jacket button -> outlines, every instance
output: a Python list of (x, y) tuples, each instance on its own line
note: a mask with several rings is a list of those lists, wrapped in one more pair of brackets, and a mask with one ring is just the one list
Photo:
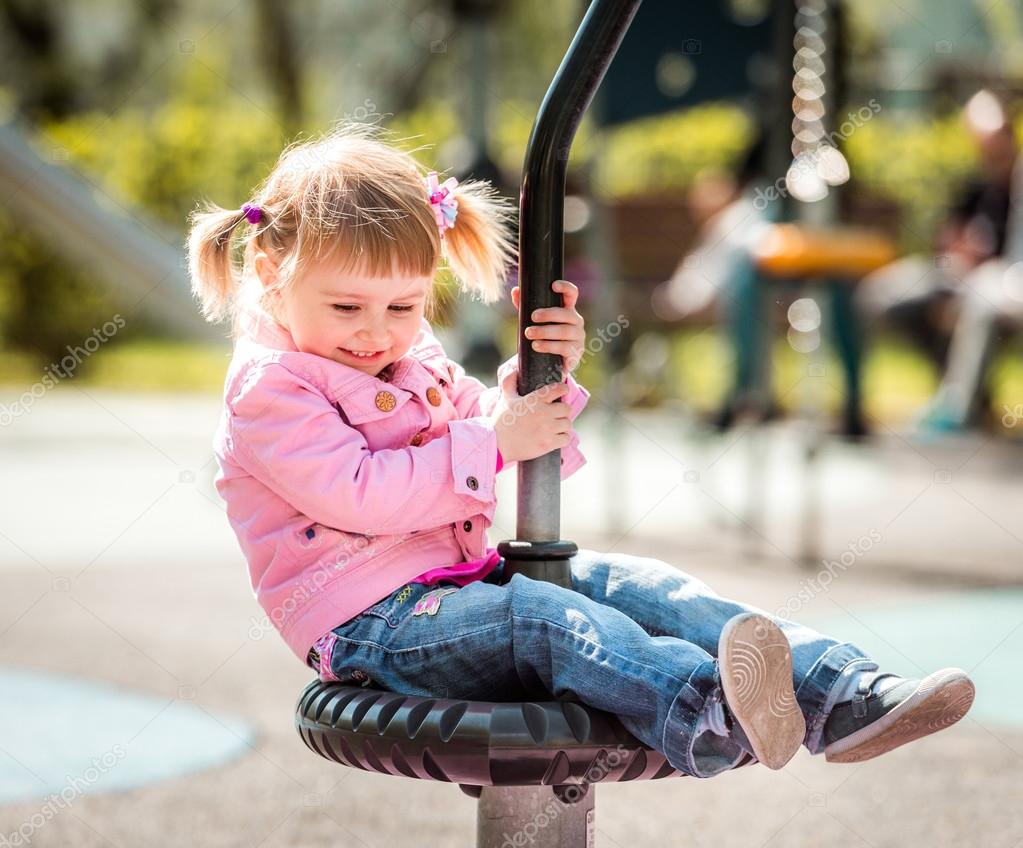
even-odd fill
[(474, 491), (478, 489), (478, 480), (474, 476), (470, 476), (466, 478), (466, 484), (470, 489)]
[(417, 433), (413, 435), (409, 443), (413, 446), (418, 446), (422, 444), (423, 440), (423, 433)]
[(472, 528), (472, 524), (470, 520), (466, 520), (463, 525), (463, 530), (466, 532), (470, 532)]
[(441, 396), (439, 390), (435, 387), (432, 386), (427, 389), (426, 393), (427, 399), (432, 406), (439, 406), (441, 402)]
[(396, 405), (396, 398), (391, 392), (382, 390), (377, 393), (375, 397), (375, 405), (382, 411), (391, 411)]

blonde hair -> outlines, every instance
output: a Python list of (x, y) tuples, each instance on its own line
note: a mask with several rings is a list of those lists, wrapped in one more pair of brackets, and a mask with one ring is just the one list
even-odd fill
[[(373, 278), (394, 273), (416, 276), (435, 275), (443, 256), (461, 288), (487, 303), (500, 299), (508, 263), (515, 257), (515, 245), (508, 226), (514, 210), (486, 181), (463, 181), (451, 192), (458, 205), (456, 223), (441, 237), (424, 179), (425, 171), (411, 155), (378, 139), (381, 129), (371, 124), (339, 123), (316, 139), (290, 145), (281, 154), (274, 168), (249, 200), (262, 210), (261, 220), (245, 233), (241, 274), (232, 255), (235, 229), (247, 219), (244, 209), (227, 210), (208, 202), (191, 214), (187, 247), (192, 288), (205, 318), (214, 323), (230, 317), (237, 337), (239, 307), (250, 297), (266, 310), (272, 293), (289, 287), (307, 264), (328, 258), (338, 262), (338, 271), (358, 270)], [(265, 288), (254, 271), (254, 256), (262, 249), (279, 267), (278, 279)], [(432, 289), (426, 305), (428, 313), (433, 304)]]

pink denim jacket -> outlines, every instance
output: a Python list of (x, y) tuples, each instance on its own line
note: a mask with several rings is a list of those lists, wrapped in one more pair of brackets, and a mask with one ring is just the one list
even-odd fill
[[(241, 313), (242, 328), (225, 380), (225, 403), (213, 443), (220, 469), (214, 481), (248, 564), (254, 595), (291, 649), (304, 663), (313, 641), (430, 569), (484, 557), (496, 504), (495, 488), (497, 439), (490, 417), (500, 397), (500, 386), (488, 388), (447, 357), (426, 320), (410, 351), (377, 377), (317, 355), (298, 352), (288, 331), (261, 310), (251, 307)], [(562, 480), (585, 464), (575, 433), (560, 457)], [(567, 375), (570, 392), (564, 397), (574, 419), (585, 406), (590, 393)], [(499, 380), (518, 365), (513, 356), (498, 369)]]

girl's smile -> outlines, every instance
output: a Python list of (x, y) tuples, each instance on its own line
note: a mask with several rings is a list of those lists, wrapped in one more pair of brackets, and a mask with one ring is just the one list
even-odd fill
[(368, 352), (362, 351), (355, 351), (342, 348), (337, 348), (340, 350), (359, 359), (369, 361), (387, 352), (385, 351)]
[[(401, 273), (388, 276), (369, 276), (361, 270), (339, 272), (337, 263), (325, 259), (308, 266), (303, 274), (281, 293), (276, 302), (275, 317), (289, 332), (298, 350), (324, 357), (374, 376), (407, 353), (420, 332), (426, 299), (433, 281), (432, 275), (417, 276)], [(275, 269), (265, 253), (256, 257), (256, 268), (262, 280), (273, 281)]]

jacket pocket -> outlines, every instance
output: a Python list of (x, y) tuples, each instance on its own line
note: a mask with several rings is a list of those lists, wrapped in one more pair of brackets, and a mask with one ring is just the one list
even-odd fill
[(286, 542), (289, 556), (307, 570), (322, 572), (325, 577), (349, 568), (357, 568), (397, 542), (396, 536), (370, 536), (351, 531), (343, 531), (315, 522), (288, 531)]

